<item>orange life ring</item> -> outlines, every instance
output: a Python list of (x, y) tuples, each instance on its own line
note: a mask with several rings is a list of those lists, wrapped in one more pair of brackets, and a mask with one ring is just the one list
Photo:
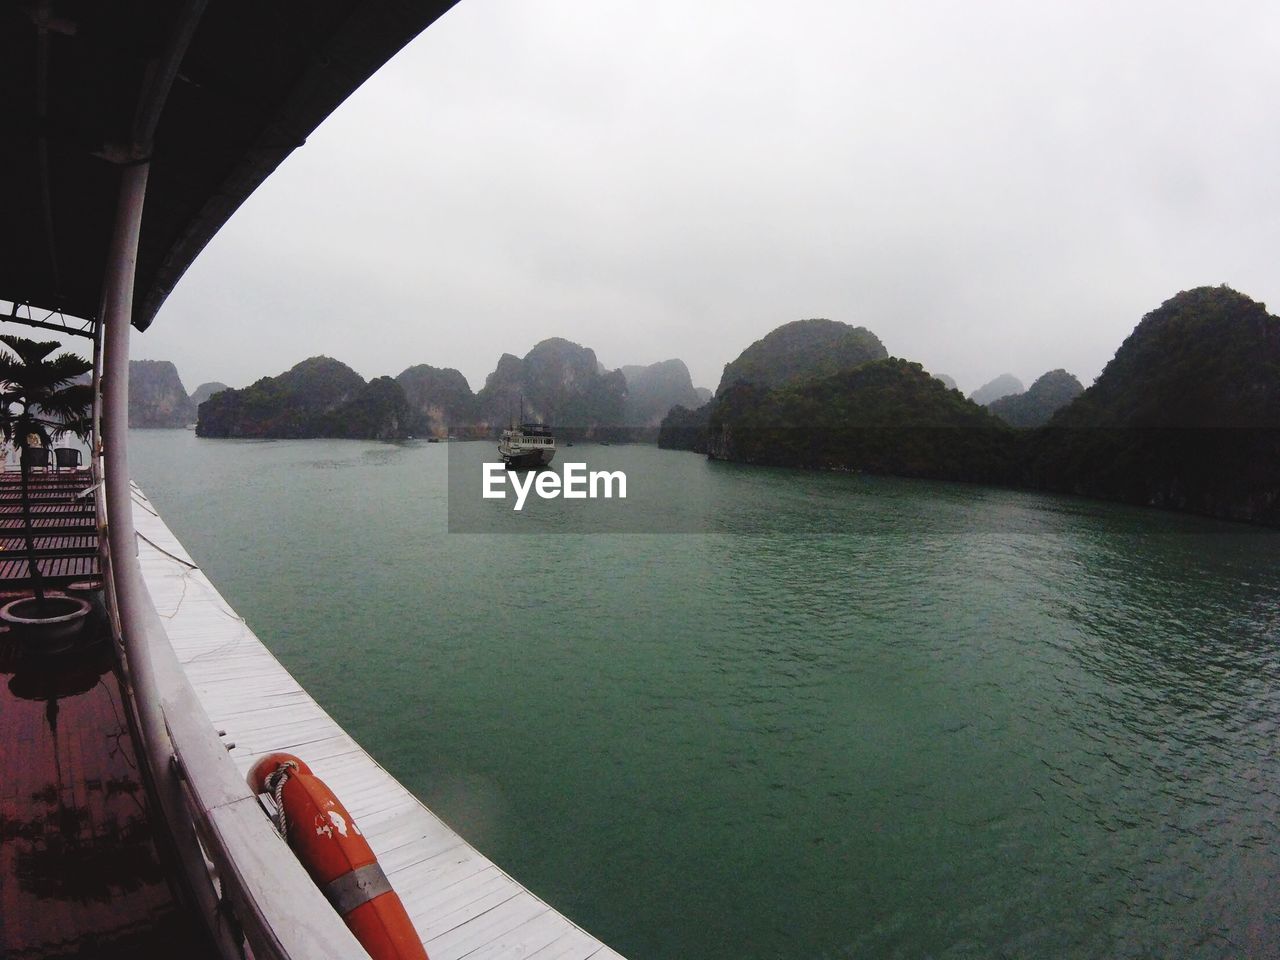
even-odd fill
[(285, 839), (317, 885), (344, 920), (373, 960), (428, 960), (425, 949), (398, 895), (391, 887), (374, 854), (352, 817), (324, 782), (314, 775), (305, 762), (288, 753), (271, 753), (259, 759), (246, 777), (252, 790), (280, 796), (285, 819)]

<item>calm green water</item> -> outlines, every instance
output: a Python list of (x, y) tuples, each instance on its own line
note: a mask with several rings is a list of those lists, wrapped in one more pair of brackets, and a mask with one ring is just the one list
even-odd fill
[(572, 506), (558, 500), (522, 525), (506, 505), (484, 504), (512, 535), (446, 533), (446, 459), (488, 456), (488, 445), (206, 441), (184, 431), (133, 432), (133, 472), (212, 579), (301, 682), (389, 769), (503, 868), (633, 960), (889, 957), (1259, 957), (1280, 955), (1280, 562), (1280, 536), (1188, 518), (990, 489), (736, 467), (646, 447), (575, 447), (574, 458), (628, 472), (628, 510), (650, 511), (657, 530), (698, 510), (700, 528), (751, 533), (517, 535), (577, 528)]

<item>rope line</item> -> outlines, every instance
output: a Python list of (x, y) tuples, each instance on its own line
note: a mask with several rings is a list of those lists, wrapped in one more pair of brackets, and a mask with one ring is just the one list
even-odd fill
[(276, 807), (275, 823), (279, 834), (287, 840), (287, 831), (288, 823), (283, 802), (283, 790), (285, 782), (289, 779), (290, 771), (298, 769), (298, 765), (293, 761), (283, 761), (276, 770), (266, 778), (265, 785), (272, 794)]
[(163, 554), (191, 569), (196, 570), (200, 569), (198, 565), (188, 561), (176, 555), (157, 544), (143, 533), (135, 531), (135, 535)]

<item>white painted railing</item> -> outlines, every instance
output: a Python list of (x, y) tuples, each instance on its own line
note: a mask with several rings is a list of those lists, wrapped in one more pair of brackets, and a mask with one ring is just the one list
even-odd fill
[[(118, 631), (133, 708), (141, 735), (144, 761), (196, 910), (225, 958), (240, 958), (246, 940), (259, 960), (367, 960), (367, 954), (282, 840), (235, 766), (179, 664), (138, 569), (133, 525), (105, 515), (99, 496), (99, 530), (105, 530), (101, 554), (108, 607)], [(110, 549), (106, 539), (127, 537), (130, 556), (121, 564), (123, 551)], [(94, 463), (101, 477), (101, 460)]]
[(126, 671), (127, 687), (141, 740), (143, 765), (159, 808), (159, 823), (169, 836), (192, 903), (224, 958), (242, 958), (246, 940), (257, 960), (368, 960), (366, 953), (284, 843), (238, 773), (176, 659), (138, 565), (127, 452), (129, 353), (135, 261), (148, 173), (146, 161), (121, 168), (119, 205), (108, 257), (99, 342), (95, 344), (95, 383), (102, 386), (95, 403), (94, 480), (105, 481), (96, 500), (100, 556), (107, 606)]

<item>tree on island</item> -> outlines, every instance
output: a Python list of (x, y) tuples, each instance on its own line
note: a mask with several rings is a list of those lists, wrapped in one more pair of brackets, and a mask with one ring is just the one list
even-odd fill
[(68, 433), (87, 439), (91, 427), (92, 387), (74, 380), (93, 369), (91, 362), (68, 351), (50, 357), (61, 345), (55, 341), (35, 341), (12, 335), (0, 335), (0, 341), (10, 349), (0, 352), (0, 438), (16, 445), (20, 453), (20, 484), (24, 539), (31, 579), (37, 603), (43, 607), (45, 600), (43, 578), (38, 564), (30, 505), (29, 482), (33, 447), (50, 450), (52, 441)]

